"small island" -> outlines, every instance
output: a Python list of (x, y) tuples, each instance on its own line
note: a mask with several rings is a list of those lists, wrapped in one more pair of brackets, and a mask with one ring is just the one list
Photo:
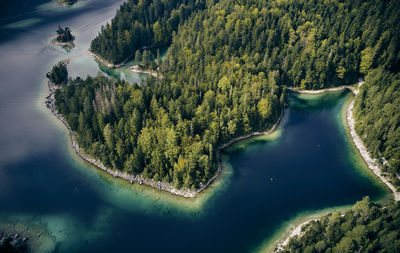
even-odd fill
[(69, 27), (62, 28), (59, 24), (57, 31), (56, 30), (57, 36), (51, 40), (51, 44), (60, 46), (62, 47), (68, 51), (72, 49), (75, 46), (73, 42), (75, 38), (72, 33)]

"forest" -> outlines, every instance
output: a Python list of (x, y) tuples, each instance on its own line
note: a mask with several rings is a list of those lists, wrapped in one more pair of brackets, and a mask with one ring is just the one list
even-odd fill
[(206, 0), (129, 0), (123, 3), (110, 23), (102, 27), (100, 32), (96, 38), (91, 42), (90, 50), (104, 59), (115, 64), (120, 63), (129, 58), (133, 58), (136, 51), (151, 48), (155, 46), (167, 45), (171, 42), (173, 33), (177, 30), (178, 26), (184, 22), (192, 13), (204, 9), (206, 4)]
[[(153, 179), (171, 183), (176, 187), (197, 188), (211, 178), (218, 166), (217, 155), (218, 147), (234, 138), (254, 131), (265, 130), (275, 123), (282, 111), (285, 103), (285, 87), (294, 86), (304, 89), (317, 89), (358, 82), (359, 78), (365, 76), (366, 82), (356, 103), (357, 130), (376, 156), (385, 156), (386, 171), (394, 175), (399, 172), (400, 151), (398, 147), (399, 125), (399, 100), (394, 92), (398, 90), (398, 75), (400, 55), (399, 36), (400, 3), (396, 1), (338, 1), (334, 0), (288, 1), (234, 1), (208, 1), (203, 9), (197, 8), (178, 22), (170, 38), (164, 40), (154, 39), (155, 34), (136, 33), (132, 40), (125, 40), (130, 52), (136, 54), (142, 45), (151, 45), (172, 40), (166, 56), (159, 68), (163, 78), (157, 79), (149, 77), (143, 86), (134, 85), (100, 76), (71, 80), (67, 86), (56, 93), (56, 105), (77, 135), (79, 144), (90, 154), (113, 168), (143, 175)], [(123, 29), (119, 26), (124, 23), (129, 34), (133, 34), (128, 27), (144, 21), (149, 14), (138, 17), (144, 3), (153, 6), (157, 1), (129, 1), (121, 7), (111, 24), (104, 27), (92, 44), (92, 48), (108, 45), (103, 51), (116, 56), (99, 55), (116, 63), (128, 56), (119, 47)], [(164, 15), (155, 15), (147, 21), (147, 27), (159, 17), (167, 18), (172, 7), (164, 9)], [(389, 124), (375, 132), (385, 121)], [(382, 103), (378, 95), (390, 102)], [(380, 77), (385, 77), (386, 82), (380, 83)], [(169, 28), (166, 20), (161, 23)]]
[(358, 202), (349, 210), (342, 214), (338, 211), (324, 216), (316, 221), (312, 221), (302, 228), (303, 234), (301, 237), (296, 236), (290, 239), (289, 243), (282, 252), (302, 252), (307, 253), (318, 252), (331, 252), (335, 253), (350, 252), (400, 252), (400, 202), (392, 202), (381, 205), (370, 202), (367, 196), (364, 199)]
[(356, 97), (355, 104), (355, 108), (356, 130), (363, 139), (373, 157), (380, 161), (383, 173), (389, 175), (393, 184), (399, 188), (400, 184), (400, 179), (398, 175), (400, 172), (400, 73), (392, 73), (382, 68), (378, 68), (369, 72), (365, 79), (365, 84), (361, 87), (359, 96)]
[[(176, 85), (172, 91), (166, 83), (152, 78), (148, 80), (146, 86), (131, 85), (121, 80), (111, 80), (100, 75), (94, 78), (70, 80), (68, 86), (55, 92), (56, 104), (59, 112), (64, 115), (72, 130), (77, 133), (77, 141), (87, 153), (101, 160), (106, 166), (132, 173), (139, 173), (153, 179), (171, 183), (178, 188), (183, 187), (193, 189), (198, 187), (214, 175), (218, 165), (216, 154), (218, 146), (236, 137), (255, 130), (262, 130), (273, 124), (279, 116), (281, 106), (276, 95), (264, 88), (265, 94), (252, 94), (250, 86), (235, 90), (230, 97), (227, 90), (223, 90), (224, 80), (218, 83), (221, 88), (216, 91)], [(254, 77), (253, 81), (258, 85), (262, 84), (262, 77)], [(255, 101), (255, 105), (248, 102)]]

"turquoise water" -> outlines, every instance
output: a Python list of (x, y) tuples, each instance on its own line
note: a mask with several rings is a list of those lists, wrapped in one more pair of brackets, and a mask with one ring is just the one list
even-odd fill
[[(121, 2), (113, 0), (95, 1), (88, 0), (73, 8), (59, 7), (52, 2), (26, 1), (22, 14), (11, 11), (0, 20), (0, 116), (2, 120), (0, 126), (0, 224), (23, 224), (29, 227), (39, 226), (47, 230), (47, 235), (35, 240), (42, 240), (41, 252), (237, 252), (248, 252), (256, 249), (279, 234), (283, 227), (295, 218), (317, 212), (323, 209), (349, 205), (367, 195), (376, 200), (387, 197), (387, 190), (366, 169), (352, 146), (344, 129), (341, 114), (344, 105), (351, 95), (347, 92), (332, 93), (315, 97), (290, 95), (288, 99), (289, 107), (277, 132), (268, 137), (261, 137), (238, 144), (223, 153), (225, 168), (222, 175), (209, 189), (194, 200), (179, 198), (158, 191), (116, 180), (83, 162), (71, 151), (68, 135), (62, 125), (45, 109), (44, 102), (46, 91), (45, 74), (56, 61), (67, 58), (71, 59), (69, 67), (72, 76), (96, 75), (101, 69), (87, 52), (89, 44), (104, 23), (110, 19)], [(58, 25), (69, 25), (76, 34), (75, 48), (68, 52), (48, 44)], [(129, 77), (121, 76), (132, 82), (139, 81), (145, 77), (128, 73)]]

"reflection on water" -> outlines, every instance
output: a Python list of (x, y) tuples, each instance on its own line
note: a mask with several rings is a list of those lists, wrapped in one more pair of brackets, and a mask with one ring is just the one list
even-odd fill
[[(31, 0), (21, 11), (15, 11), (19, 6), (10, 3), (9, 8), (15, 8), (0, 20), (0, 144), (0, 227), (16, 227), (22, 230), (43, 231), (43, 235), (31, 240), (42, 242), (42, 251), (75, 252), (124, 252), (134, 250), (138, 252), (247, 252), (276, 235), (288, 220), (326, 208), (351, 204), (367, 195), (377, 200), (385, 196), (386, 190), (365, 169), (347, 139), (339, 114), (349, 95), (345, 93), (338, 93), (311, 98), (306, 96), (290, 96), (290, 106), (278, 131), (269, 136), (264, 136), (240, 143), (224, 152), (224, 173), (210, 189), (194, 200), (187, 200), (115, 179), (84, 163), (71, 150), (68, 135), (60, 122), (48, 113), (43, 103), (46, 92), (45, 74), (57, 61), (67, 58), (71, 59), (69, 70), (72, 76), (96, 75), (99, 71), (137, 83), (145, 76), (131, 73), (128, 66), (117, 70), (107, 70), (97, 64), (87, 52), (90, 42), (97, 34), (102, 24), (109, 21), (122, 0), (84, 1), (73, 7), (59, 7), (52, 2)], [(69, 26), (76, 35), (75, 47), (69, 53), (48, 43), (59, 25)]]

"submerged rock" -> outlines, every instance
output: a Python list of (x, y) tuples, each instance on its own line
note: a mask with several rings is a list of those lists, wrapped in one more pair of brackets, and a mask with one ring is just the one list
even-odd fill
[(1, 233), (0, 231), (0, 252), (9, 253), (22, 253), (29, 252), (29, 248), (27, 242), (28, 238), (22, 238), (18, 233), (16, 234), (9, 234)]

